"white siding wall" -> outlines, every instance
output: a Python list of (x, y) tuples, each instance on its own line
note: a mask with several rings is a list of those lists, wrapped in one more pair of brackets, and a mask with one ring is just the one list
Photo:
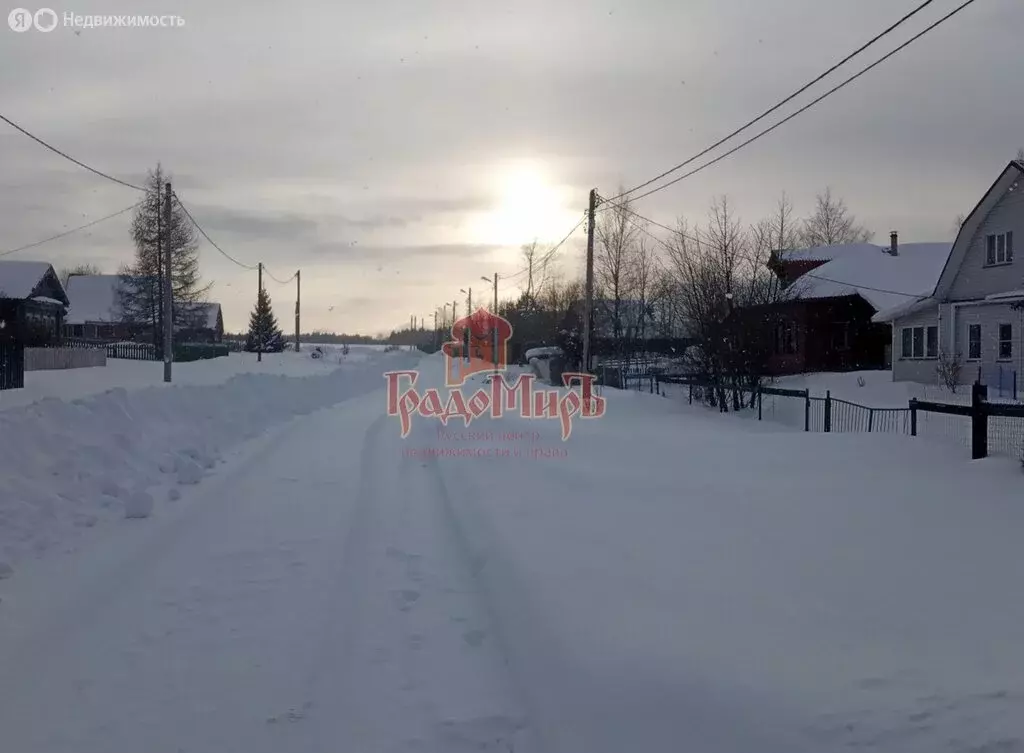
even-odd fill
[[(1018, 379), (1024, 378), (1022, 355), (1024, 319), (1021, 312), (1012, 310), (1009, 304), (984, 304), (971, 306), (962, 306), (957, 309), (956, 324), (957, 350), (965, 361), (961, 381), (972, 384), (977, 378), (980, 365), (984, 383), (995, 385), (1001, 370), (1005, 386), (1012, 378), (1012, 372), (1016, 370)], [(981, 359), (968, 361), (968, 329), (971, 324), (981, 325)], [(1012, 358), (1008, 360), (999, 359), (999, 324), (1010, 324), (1012, 328)]]
[[(906, 327), (925, 326), (940, 326), (938, 305), (896, 320), (894, 324), (892, 339), (892, 349), (893, 381), (910, 381), (928, 384), (936, 384), (938, 379), (936, 370), (937, 364), (937, 358), (925, 359), (904, 359), (902, 353), (902, 329)], [(939, 330), (940, 349), (942, 345), (942, 326)]]
[[(982, 298), (991, 294), (1024, 288), (1024, 179), (1016, 189), (1004, 195), (986, 217), (973, 237), (965, 257), (952, 284), (948, 297), (952, 301)], [(987, 234), (1002, 233), (1013, 231), (1014, 258), (1012, 264), (992, 266), (986, 266)]]

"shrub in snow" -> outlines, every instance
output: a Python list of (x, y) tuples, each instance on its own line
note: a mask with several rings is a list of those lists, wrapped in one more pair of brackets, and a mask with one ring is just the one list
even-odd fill
[(175, 487), (171, 487), (168, 492), (168, 499), (171, 501), (176, 501), (180, 500), (181, 496), (180, 490)]
[(12, 576), (14, 571), (12, 567), (7, 563), (0, 560), (0, 580), (8, 578)]
[(129, 496), (125, 503), (125, 517), (131, 519), (136, 519), (147, 518), (152, 514), (154, 503), (152, 496), (148, 493), (144, 491), (136, 491)]
[(856, 381), (857, 381), (858, 388), (859, 387), (863, 387), (866, 385), (866, 381), (863, 376), (858, 376)]
[(196, 462), (188, 458), (180, 458), (180, 463), (177, 472), (177, 480), (179, 484), (186, 485), (194, 485), (199, 483), (203, 476), (203, 468)]

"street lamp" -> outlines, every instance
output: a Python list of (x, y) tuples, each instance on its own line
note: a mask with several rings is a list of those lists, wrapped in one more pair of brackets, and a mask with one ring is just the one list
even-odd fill
[[(492, 316), (496, 318), (498, 309), (498, 275), (496, 272), (493, 277), (481, 276), (482, 281), (493, 284), (493, 305)], [(499, 337), (498, 328), (496, 319), (494, 319), (493, 349), (494, 363), (497, 369), (499, 362), (498, 357)]]

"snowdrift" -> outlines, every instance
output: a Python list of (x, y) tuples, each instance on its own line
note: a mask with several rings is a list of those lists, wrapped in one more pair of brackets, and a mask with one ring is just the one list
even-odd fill
[(347, 364), (318, 376), (294, 377), (266, 374), (240, 374), (221, 384), (110, 390), (101, 394), (72, 401), (46, 398), (27, 406), (0, 412), (0, 432), (4, 449), (0, 456), (0, 562), (8, 567), (57, 545), (64, 545), (83, 529), (108, 520), (145, 517), (180, 498), (179, 486), (198, 484), (232, 447), (290, 419), (384, 387), (381, 372), (386, 368), (412, 368), (419, 359), (415, 353), (378, 354), (365, 363)]

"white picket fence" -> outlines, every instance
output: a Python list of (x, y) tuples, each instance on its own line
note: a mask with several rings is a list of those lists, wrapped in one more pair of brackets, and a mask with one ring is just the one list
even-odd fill
[(95, 348), (25, 348), (25, 371), (69, 369), (106, 366), (107, 355), (105, 349)]

